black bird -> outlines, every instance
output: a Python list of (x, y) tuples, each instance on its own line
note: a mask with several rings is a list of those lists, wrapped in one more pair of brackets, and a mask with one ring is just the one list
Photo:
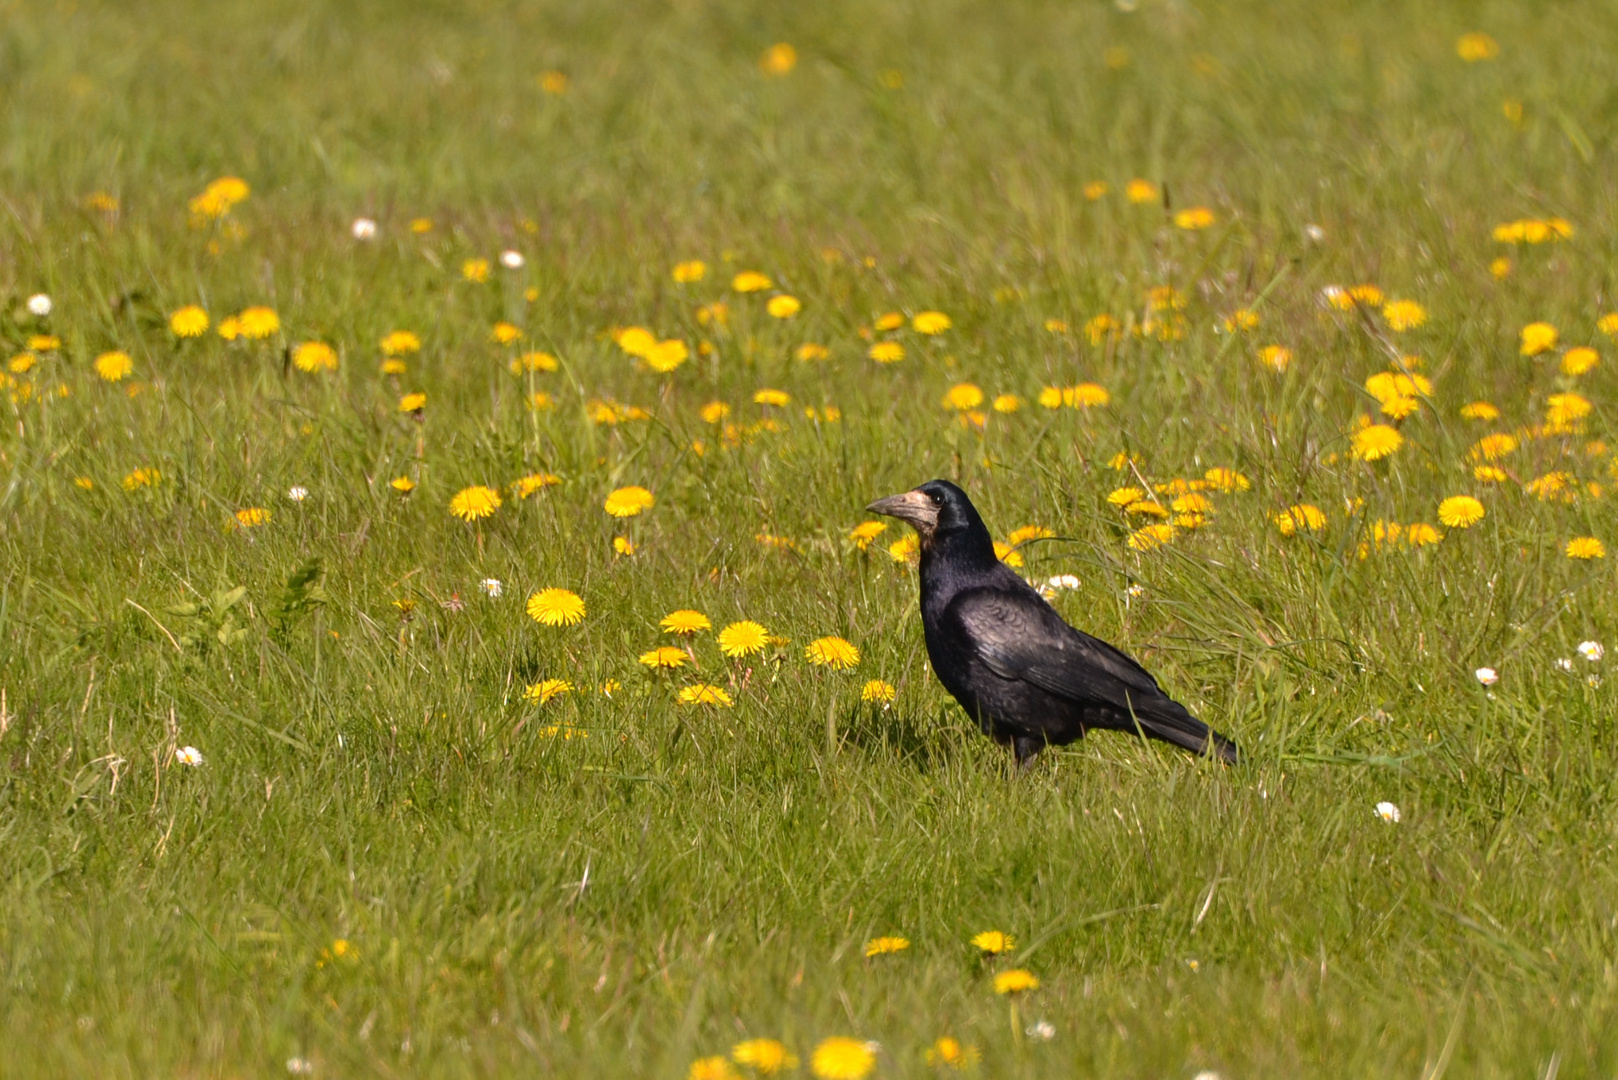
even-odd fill
[(1024, 768), (1047, 745), (1067, 745), (1094, 728), (1136, 733), (1234, 764), (1238, 748), (1165, 694), (1150, 673), (1118, 649), (1071, 627), (1028, 583), (997, 558), (989, 532), (964, 491), (945, 480), (933, 480), (913, 490), (873, 502), (866, 510), (908, 521), (919, 533), (921, 607), (928, 655), (938, 679), (993, 740), (1013, 748), (1018, 765)]

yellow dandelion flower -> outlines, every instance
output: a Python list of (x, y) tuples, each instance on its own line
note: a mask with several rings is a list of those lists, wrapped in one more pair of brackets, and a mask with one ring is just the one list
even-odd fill
[(539, 590), (531, 594), (526, 603), (526, 613), (539, 624), (553, 627), (574, 625), (586, 617), (586, 606), (581, 597), (569, 590), (553, 587)]
[(1560, 365), (1562, 374), (1572, 377), (1581, 376), (1596, 368), (1601, 360), (1595, 349), (1587, 347), (1576, 347), (1568, 350), (1563, 356)]
[(133, 367), (131, 358), (125, 353), (120, 351), (111, 351), (99, 355), (94, 362), (94, 369), (100, 378), (109, 382), (118, 382), (130, 375)]
[(1109, 314), (1102, 313), (1091, 318), (1085, 323), (1084, 333), (1089, 342), (1093, 345), (1099, 345), (1109, 337), (1117, 334), (1122, 329), (1119, 321)]
[(869, 358), (879, 363), (893, 363), (904, 359), (905, 353), (904, 347), (901, 343), (893, 341), (882, 341), (874, 344), (870, 347), (867, 354)]
[(735, 275), (732, 280), (731, 286), (734, 291), (740, 293), (752, 293), (764, 291), (773, 288), (773, 283), (769, 277), (759, 272), (753, 271), (744, 271)]
[(683, 650), (672, 646), (660, 646), (639, 655), (639, 663), (655, 670), (671, 670), (683, 667), (690, 659)]
[(888, 332), (896, 330), (904, 326), (906, 320), (902, 313), (895, 311), (890, 311), (878, 317), (873, 324), (874, 330), (878, 332)]
[(995, 975), (994, 984), (995, 993), (1002, 995), (1015, 994), (1037, 990), (1040, 985), (1039, 979), (1026, 969), (1012, 969)]
[(1475, 460), (1491, 462), (1499, 460), (1516, 450), (1520, 443), (1515, 435), (1501, 432), (1485, 436), (1472, 446), (1469, 451), (1469, 456)]
[(259, 340), (269, 338), (280, 330), (281, 324), (278, 314), (272, 309), (266, 306), (253, 306), (245, 309), (237, 315), (240, 334), (248, 339)]
[(1236, 310), (1224, 320), (1224, 328), (1227, 333), (1238, 333), (1257, 328), (1261, 323), (1261, 318), (1257, 312), (1245, 308)]
[(987, 954), (996, 955), (1008, 952), (1015, 948), (1015, 938), (999, 930), (981, 932), (971, 939), (971, 944), (981, 952)]
[(562, 483), (562, 478), (554, 473), (530, 473), (511, 482), (511, 493), (520, 499), (524, 499), (538, 491)]
[(171, 314), (169, 322), (171, 331), (177, 336), (183, 338), (197, 337), (205, 333), (210, 324), (206, 311), (198, 305), (188, 305), (178, 309)]
[(483, 258), (472, 258), (464, 261), (461, 268), (461, 272), (463, 279), (471, 283), (480, 284), (488, 280), (490, 273), (490, 264), (488, 260)]
[(1499, 409), (1489, 402), (1477, 401), (1464, 406), (1460, 411), (1462, 418), (1488, 421), (1496, 419), (1501, 415)]
[(1327, 521), (1326, 515), (1317, 507), (1311, 504), (1296, 504), (1276, 514), (1273, 519), (1282, 535), (1290, 537), (1301, 531), (1317, 531), (1324, 527)]
[(857, 548), (862, 551), (867, 550), (875, 539), (887, 529), (887, 523), (878, 521), (867, 521), (861, 523), (849, 532), (849, 538), (855, 542)]
[(1142, 498), (1124, 507), (1126, 514), (1137, 516), (1165, 519), (1169, 516), (1169, 510), (1155, 500)]
[(1292, 349), (1276, 344), (1271, 344), (1263, 348), (1260, 352), (1260, 362), (1265, 366), (1279, 373), (1286, 373), (1293, 359)]
[(308, 373), (314, 373), (322, 371), (336, 371), (339, 362), (337, 353), (330, 345), (320, 342), (302, 342), (293, 350), (292, 363), (298, 370)]
[(625, 556), (632, 556), (636, 550), (636, 546), (628, 537), (620, 536), (613, 537), (613, 546), (614, 550), (618, 555)]
[(154, 486), (162, 481), (162, 473), (154, 467), (139, 467), (124, 476), (122, 483), (123, 488), (127, 491), (134, 491), (144, 487)]
[(710, 1056), (694, 1060), (689, 1067), (686, 1080), (740, 1080), (740, 1076), (727, 1059), (721, 1056)]
[(836, 670), (844, 670), (857, 666), (860, 658), (859, 650), (844, 638), (833, 636), (827, 636), (811, 641), (805, 650), (805, 657), (812, 663), (819, 666), (826, 666)]
[(94, 486), (94, 482), (91, 478), (84, 476), (76, 476), (73, 480), (74, 485), (83, 490), (93, 490)]
[(767, 1038), (756, 1038), (739, 1043), (732, 1047), (731, 1056), (734, 1062), (752, 1069), (760, 1075), (769, 1075), (796, 1068), (799, 1060), (778, 1040)]
[(697, 684), (680, 689), (678, 695), (678, 703), (686, 705), (711, 705), (728, 708), (734, 705), (732, 697), (725, 689), (711, 684)]
[(1508, 474), (1501, 468), (1491, 465), (1477, 465), (1472, 472), (1476, 480), (1487, 483), (1504, 483), (1508, 478)]
[(943, 400), (943, 405), (947, 408), (959, 411), (971, 410), (981, 405), (984, 400), (984, 394), (980, 387), (971, 383), (961, 383), (955, 385), (948, 391)]
[(394, 489), (402, 494), (407, 495), (415, 489), (416, 483), (410, 478), (406, 476), (399, 476), (390, 481), (390, 486)]
[(755, 392), (753, 399), (755, 403), (775, 407), (783, 407), (790, 403), (790, 396), (783, 391), (766, 388)]
[(1388, 456), (1400, 449), (1404, 441), (1402, 434), (1396, 429), (1387, 425), (1373, 424), (1360, 429), (1353, 435), (1353, 455), (1360, 460), (1369, 461), (1376, 461)]
[(1012, 567), (1020, 567), (1024, 565), (1024, 560), (1021, 554), (1017, 552), (1007, 543), (995, 540), (993, 546), (996, 558)]
[(1498, 42), (1491, 36), (1482, 32), (1470, 32), (1461, 36), (1457, 41), (1456, 50), (1459, 57), (1464, 61), (1471, 63), (1492, 59), (1498, 55), (1499, 49)]
[(707, 616), (695, 610), (683, 609), (668, 614), (660, 622), (661, 628), (667, 633), (685, 636), (711, 629), (711, 623)]
[(1443, 536), (1437, 528), (1427, 523), (1413, 523), (1406, 528), (1405, 539), (1408, 545), (1413, 548), (1435, 545), (1441, 541)]
[(997, 413), (1008, 414), (1016, 413), (1021, 407), (1022, 403), (1020, 398), (1013, 394), (1000, 394), (993, 399), (992, 407)]
[(1097, 384), (1086, 382), (1062, 391), (1063, 403), (1075, 408), (1086, 408), (1104, 406), (1110, 404), (1110, 394), (1105, 388)]
[(784, 76), (794, 69), (798, 60), (796, 48), (787, 43), (777, 43), (765, 50), (758, 61), (760, 69), (766, 75), (776, 77)]
[(1483, 519), (1486, 513), (1481, 502), (1472, 496), (1464, 495), (1447, 497), (1438, 506), (1438, 517), (1445, 526), (1452, 529), (1462, 529), (1470, 527)]
[(903, 937), (895, 936), (882, 936), (869, 941), (865, 946), (864, 955), (869, 958), (881, 955), (888, 955), (908, 950), (910, 946), (909, 940)]
[(1251, 484), (1249, 479), (1237, 471), (1222, 467), (1215, 467), (1206, 471), (1204, 479), (1215, 490), (1227, 493), (1250, 490)]
[(1498, 280), (1502, 280), (1511, 274), (1513, 267), (1511, 259), (1501, 255), (1490, 261), (1488, 268), (1491, 275)]
[(676, 283), (685, 284), (694, 283), (703, 280), (707, 272), (707, 264), (701, 260), (686, 260), (676, 264), (670, 274)]
[(1158, 186), (1147, 179), (1135, 178), (1126, 183), (1125, 196), (1129, 202), (1140, 204), (1152, 202), (1158, 198)]
[(409, 228), (412, 233), (418, 235), (423, 235), (432, 231), (434, 224), (431, 219), (423, 217), (419, 217), (412, 219), (409, 223)]
[(731, 414), (731, 406), (721, 401), (711, 401), (701, 407), (699, 414), (703, 421), (710, 424), (717, 424), (722, 422)]
[(838, 1036), (825, 1039), (818, 1044), (811, 1057), (811, 1069), (818, 1080), (862, 1080), (873, 1070), (875, 1063), (876, 1044), (845, 1037)]
[(972, 1067), (980, 1060), (981, 1054), (975, 1046), (963, 1045), (955, 1038), (948, 1036), (942, 1036), (927, 1049), (925, 1056), (927, 1063), (932, 1066), (965, 1069)]
[(1608, 336), (1618, 338), (1618, 312), (1612, 312), (1602, 315), (1597, 322), (1597, 329)]
[(1166, 522), (1159, 522), (1143, 526), (1130, 534), (1126, 541), (1128, 547), (1137, 551), (1149, 551), (1171, 542), (1176, 532), (1175, 526)]
[(407, 373), (407, 366), (404, 361), (394, 358), (387, 358), (381, 364), (379, 369), (382, 375), (398, 377)]
[(1559, 336), (1556, 327), (1546, 322), (1534, 322), (1523, 327), (1520, 333), (1520, 354), (1524, 356), (1534, 356), (1554, 349), (1558, 342)]
[(642, 486), (626, 486), (614, 490), (607, 497), (603, 505), (606, 512), (613, 517), (626, 518), (636, 516), (655, 505), (655, 498), (652, 492)]
[(1399, 332), (1419, 328), (1427, 321), (1427, 313), (1424, 307), (1415, 301), (1407, 300), (1395, 300), (1383, 305), (1382, 314), (1390, 329)]
[(941, 334), (952, 328), (953, 324), (951, 318), (943, 312), (932, 310), (918, 312), (911, 320), (912, 329), (918, 333), (930, 336)]
[(1551, 501), (1571, 503), (1577, 500), (1577, 492), (1573, 475), (1563, 471), (1553, 471), (1535, 478), (1525, 485), (1526, 491), (1542, 501)]
[(524, 692), (524, 697), (528, 700), (542, 705), (563, 694), (573, 691), (575, 687), (571, 682), (558, 678), (548, 678), (534, 684), (527, 685)]
[(887, 550), (890, 558), (899, 563), (913, 563), (919, 559), (919, 540), (913, 533), (889, 545)]
[(861, 700), (866, 703), (883, 704), (892, 702), (896, 696), (896, 689), (889, 683), (879, 679), (871, 679), (864, 684), (861, 691)]
[(1593, 407), (1589, 400), (1576, 393), (1561, 393), (1551, 395), (1547, 400), (1546, 419), (1553, 429), (1562, 430), (1587, 417), (1591, 412)]
[(258, 507), (251, 507), (236, 511), (234, 516), (237, 526), (241, 528), (254, 528), (268, 523), (271, 517), (271, 511)]
[(1107, 497), (1108, 503), (1121, 508), (1127, 508), (1143, 499), (1145, 492), (1136, 487), (1121, 487), (1112, 491)]
[(399, 412), (409, 414), (418, 414), (423, 411), (427, 402), (427, 394), (420, 392), (413, 392), (400, 397), (397, 408)]
[(1050, 333), (1057, 334), (1064, 334), (1068, 333), (1070, 328), (1068, 324), (1065, 320), (1056, 318), (1047, 318), (1043, 325), (1045, 330)]
[(1212, 225), (1216, 219), (1212, 210), (1206, 207), (1198, 206), (1177, 212), (1173, 218), (1175, 226), (1183, 230), (1194, 231), (1204, 229)]
[(538, 83), (543, 93), (558, 97), (567, 95), (570, 85), (570, 79), (568, 75), (560, 71), (550, 70), (539, 75)]
[(829, 355), (829, 351), (826, 346), (814, 343), (806, 343), (799, 346), (795, 353), (796, 360), (803, 362), (809, 362), (825, 360)]
[(395, 330), (384, 336), (379, 343), (381, 351), (387, 356), (400, 356), (419, 352), (421, 348), (420, 338), (414, 332), (399, 330)]
[(1106, 196), (1110, 190), (1110, 186), (1107, 182), (1098, 180), (1085, 183), (1082, 191), (1087, 201), (1096, 201)]
[(491, 328), (490, 337), (493, 342), (504, 345), (512, 343), (520, 339), (523, 335), (522, 329), (509, 322), (499, 321)]
[(451, 498), (448, 509), (452, 515), (464, 521), (470, 522), (490, 516), (503, 504), (499, 494), (493, 489), (484, 485), (475, 485), (463, 489)]
[(1597, 537), (1578, 537), (1569, 541), (1565, 547), (1565, 554), (1568, 558), (1582, 560), (1591, 560), (1605, 558), (1605, 547)]
[(771, 297), (766, 304), (766, 310), (769, 315), (778, 319), (787, 319), (791, 318), (800, 312), (803, 304), (794, 296), (782, 294)]
[(665, 374), (672, 372), (684, 363), (690, 356), (689, 348), (683, 340), (670, 339), (656, 342), (643, 356), (648, 367), (657, 372)]
[(725, 656), (735, 659), (743, 658), (761, 652), (769, 642), (769, 632), (760, 624), (751, 620), (743, 620), (729, 624), (721, 630), (716, 639), (721, 651)]

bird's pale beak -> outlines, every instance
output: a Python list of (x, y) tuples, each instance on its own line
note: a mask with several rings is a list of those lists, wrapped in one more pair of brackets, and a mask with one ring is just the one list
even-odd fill
[(911, 524), (924, 536), (929, 534), (936, 528), (938, 520), (938, 507), (930, 496), (918, 489), (877, 500), (867, 506), (866, 510), (871, 513), (899, 518)]

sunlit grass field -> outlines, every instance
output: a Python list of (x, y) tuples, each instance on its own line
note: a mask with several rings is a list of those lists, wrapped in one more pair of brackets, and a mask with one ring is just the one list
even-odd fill
[[(1615, 9), (1603, 3), (718, 3), (8, 2), (0, 18), (0, 1047), (0, 1076), (759, 1076), (770, 1070), (737, 1044), (778, 1039), (781, 1075), (1599, 1077), (1618, 1073), (1618, 729), (1615, 467)], [(905, 525), (861, 529), (866, 503), (940, 475), (964, 485), (1013, 559), (1071, 622), (1138, 655), (1174, 695), (1244, 748), (1232, 769), (1106, 732), (1045, 756), (1019, 779), (927, 670)], [(1014, 939), (993, 957), (971, 943), (984, 930)]]

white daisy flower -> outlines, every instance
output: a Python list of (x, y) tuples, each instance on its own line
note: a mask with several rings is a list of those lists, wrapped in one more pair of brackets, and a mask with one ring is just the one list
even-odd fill
[(485, 578), (480, 583), (482, 590), (491, 598), (497, 598), (502, 595), (503, 589), (503, 584), (499, 579), (493, 578)]
[(175, 756), (178, 763), (193, 767), (200, 767), (204, 761), (202, 753), (196, 747), (187, 745), (176, 750)]
[(1486, 687), (1491, 686), (1497, 683), (1499, 678), (1499, 674), (1495, 669), (1488, 667), (1480, 667), (1474, 672), (1475, 677), (1480, 684)]
[(501, 253), (500, 260), (502, 264), (509, 269), (519, 269), (525, 265), (525, 257), (518, 251), (509, 249)]
[(1591, 640), (1582, 642), (1577, 647), (1577, 652), (1586, 660), (1592, 663), (1598, 662), (1604, 657), (1604, 648), (1601, 643)]
[(1398, 823), (1401, 819), (1401, 813), (1399, 807), (1391, 802), (1384, 801), (1376, 803), (1375, 810), (1376, 814), (1384, 821), (1390, 823)]
[(361, 217), (355, 219), (351, 226), (351, 233), (356, 240), (366, 241), (373, 239), (378, 231), (378, 225), (372, 218)]
[(309, 493), (306, 487), (299, 485), (294, 485), (288, 491), (287, 496), (291, 501), (298, 502), (302, 502), (308, 497)]

